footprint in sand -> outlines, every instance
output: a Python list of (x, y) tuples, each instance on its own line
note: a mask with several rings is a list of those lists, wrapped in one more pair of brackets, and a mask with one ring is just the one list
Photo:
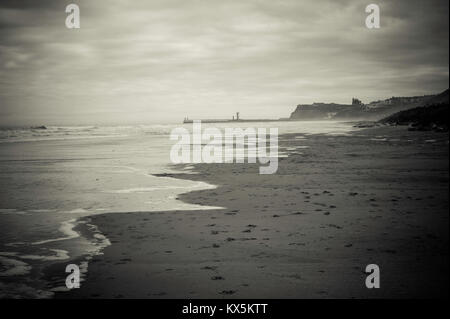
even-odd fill
[(219, 280), (223, 280), (225, 279), (221, 276), (214, 276), (210, 278), (212, 279), (210, 280), (215, 280), (213, 281)]
[(205, 266), (200, 269), (205, 270), (210, 270), (214, 271), (217, 270), (218, 267), (216, 266)]
[(163, 296), (167, 294), (164, 292), (158, 292), (160, 293), (156, 293), (150, 294), (153, 296)]
[(231, 295), (237, 292), (233, 290), (222, 290), (224, 291), (219, 292), (219, 294), (226, 295)]

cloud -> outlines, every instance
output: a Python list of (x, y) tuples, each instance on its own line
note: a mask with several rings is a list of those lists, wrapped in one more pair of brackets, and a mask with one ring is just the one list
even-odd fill
[(366, 2), (358, 0), (324, 1), (319, 2), (288, 0), (277, 2), (266, 0), (233, 1), (203, 0), (165, 0), (137, 1), (112, 0), (108, 1), (75, 1), (81, 8), (81, 30), (67, 30), (64, 24), (66, 14), (61, 1), (1, 1), (0, 6), (0, 116), (2, 125), (53, 121), (60, 124), (177, 121), (186, 115), (193, 117), (227, 117), (236, 110), (246, 117), (283, 117), (288, 115), (296, 104), (317, 101), (348, 102), (354, 95), (365, 101), (397, 95), (436, 93), (448, 87), (448, 1), (379, 1), (381, 12), (381, 29), (369, 30), (364, 26)]

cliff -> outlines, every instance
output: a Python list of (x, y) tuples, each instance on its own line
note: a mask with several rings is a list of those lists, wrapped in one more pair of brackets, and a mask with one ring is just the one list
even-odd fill
[(449, 97), (449, 89), (439, 94), (407, 97), (393, 97), (383, 100), (370, 102), (369, 104), (364, 104), (357, 99), (353, 98), (352, 104), (318, 103), (298, 105), (290, 117), (291, 120), (373, 120), (379, 120), (392, 114), (417, 107), (427, 105), (442, 103), (448, 103)]
[(352, 105), (341, 104), (329, 103), (314, 103), (309, 105), (298, 105), (295, 111), (291, 114), (290, 119), (316, 120), (329, 119), (335, 118), (338, 113), (345, 113), (349, 111), (354, 108)]

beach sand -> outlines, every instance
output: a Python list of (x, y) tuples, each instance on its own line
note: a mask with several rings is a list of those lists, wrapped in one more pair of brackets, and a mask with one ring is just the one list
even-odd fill
[[(215, 210), (108, 214), (86, 217), (90, 224), (95, 224), (112, 244), (90, 261), (88, 273), (80, 288), (56, 294), (56, 298), (365, 298), (448, 297), (448, 150), (448, 134), (428, 132), (410, 132), (404, 127), (382, 127), (362, 130), (345, 136), (292, 134), (280, 136), (280, 150), (288, 152), (288, 157), (280, 159), (278, 172), (273, 175), (258, 175), (258, 164), (201, 164), (189, 165), (196, 174), (187, 174), (179, 164), (180, 173), (171, 175), (176, 178), (202, 181), (219, 186), (213, 189), (183, 193), (178, 199), (187, 203), (223, 207)], [(376, 263), (380, 268), (381, 289), (367, 289), (365, 285), (365, 266)], [(65, 262), (46, 270), (49, 277), (53, 272), (64, 273)]]

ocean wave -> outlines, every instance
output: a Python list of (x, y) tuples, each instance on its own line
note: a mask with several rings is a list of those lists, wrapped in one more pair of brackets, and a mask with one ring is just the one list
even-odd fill
[(24, 275), (28, 274), (31, 271), (32, 267), (28, 264), (15, 258), (10, 258), (16, 255), (16, 253), (6, 252), (0, 252), (0, 277), (4, 277)]
[(177, 186), (173, 185), (167, 186), (145, 187), (130, 188), (126, 189), (113, 190), (109, 190), (103, 191), (106, 193), (120, 194), (141, 193), (157, 191), (162, 191), (172, 189), (185, 189), (187, 190), (199, 188), (204, 189), (212, 189), (216, 188), (216, 186), (202, 182), (198, 182), (196, 183), (191, 185), (181, 186)]
[[(80, 270), (80, 282), (84, 281), (88, 270), (88, 266), (90, 261), (94, 256), (102, 254), (103, 249), (111, 245), (109, 239), (100, 231), (96, 225), (90, 223), (90, 220), (81, 218), (61, 222), (61, 226), (59, 230), (65, 236), (56, 238), (48, 239), (29, 243), (23, 242), (21, 245), (9, 246), (14, 247), (15, 251), (6, 251), (0, 252), (0, 277), (15, 277), (14, 282), (8, 283), (4, 283), (0, 282), (0, 298), (52, 298), (57, 291), (68, 291), (68, 288), (64, 285), (47, 282), (45, 278), (37, 278), (30, 280), (31, 273), (34, 267), (42, 267), (50, 263), (73, 260), (80, 258), (82, 259), (78, 263)], [(87, 230), (82, 240), (86, 240), (89, 243), (82, 252), (70, 252), (64, 249), (59, 249), (49, 248), (44, 245), (58, 241), (75, 239), (81, 237), (79, 233), (73, 229), (78, 225), (84, 225)], [(39, 248), (39, 253), (33, 254), (18, 251), (20, 247), (27, 252), (30, 244), (33, 245), (45, 246)]]
[(166, 125), (140, 125), (136, 126), (63, 126), (53, 126), (38, 128), (0, 128), (0, 143), (34, 142), (43, 141), (54, 141), (62, 140), (85, 139), (114, 138), (127, 137), (131, 135), (166, 135), (170, 134), (172, 126)]
[(77, 219), (69, 219), (71, 220), (61, 222), (61, 227), (60, 225), (59, 231), (65, 235), (67, 235), (65, 237), (61, 237), (57, 238), (44, 240), (31, 243), (33, 245), (40, 245), (48, 243), (57, 241), (73, 239), (79, 237), (79, 233), (74, 230), (75, 227), (77, 223)]

